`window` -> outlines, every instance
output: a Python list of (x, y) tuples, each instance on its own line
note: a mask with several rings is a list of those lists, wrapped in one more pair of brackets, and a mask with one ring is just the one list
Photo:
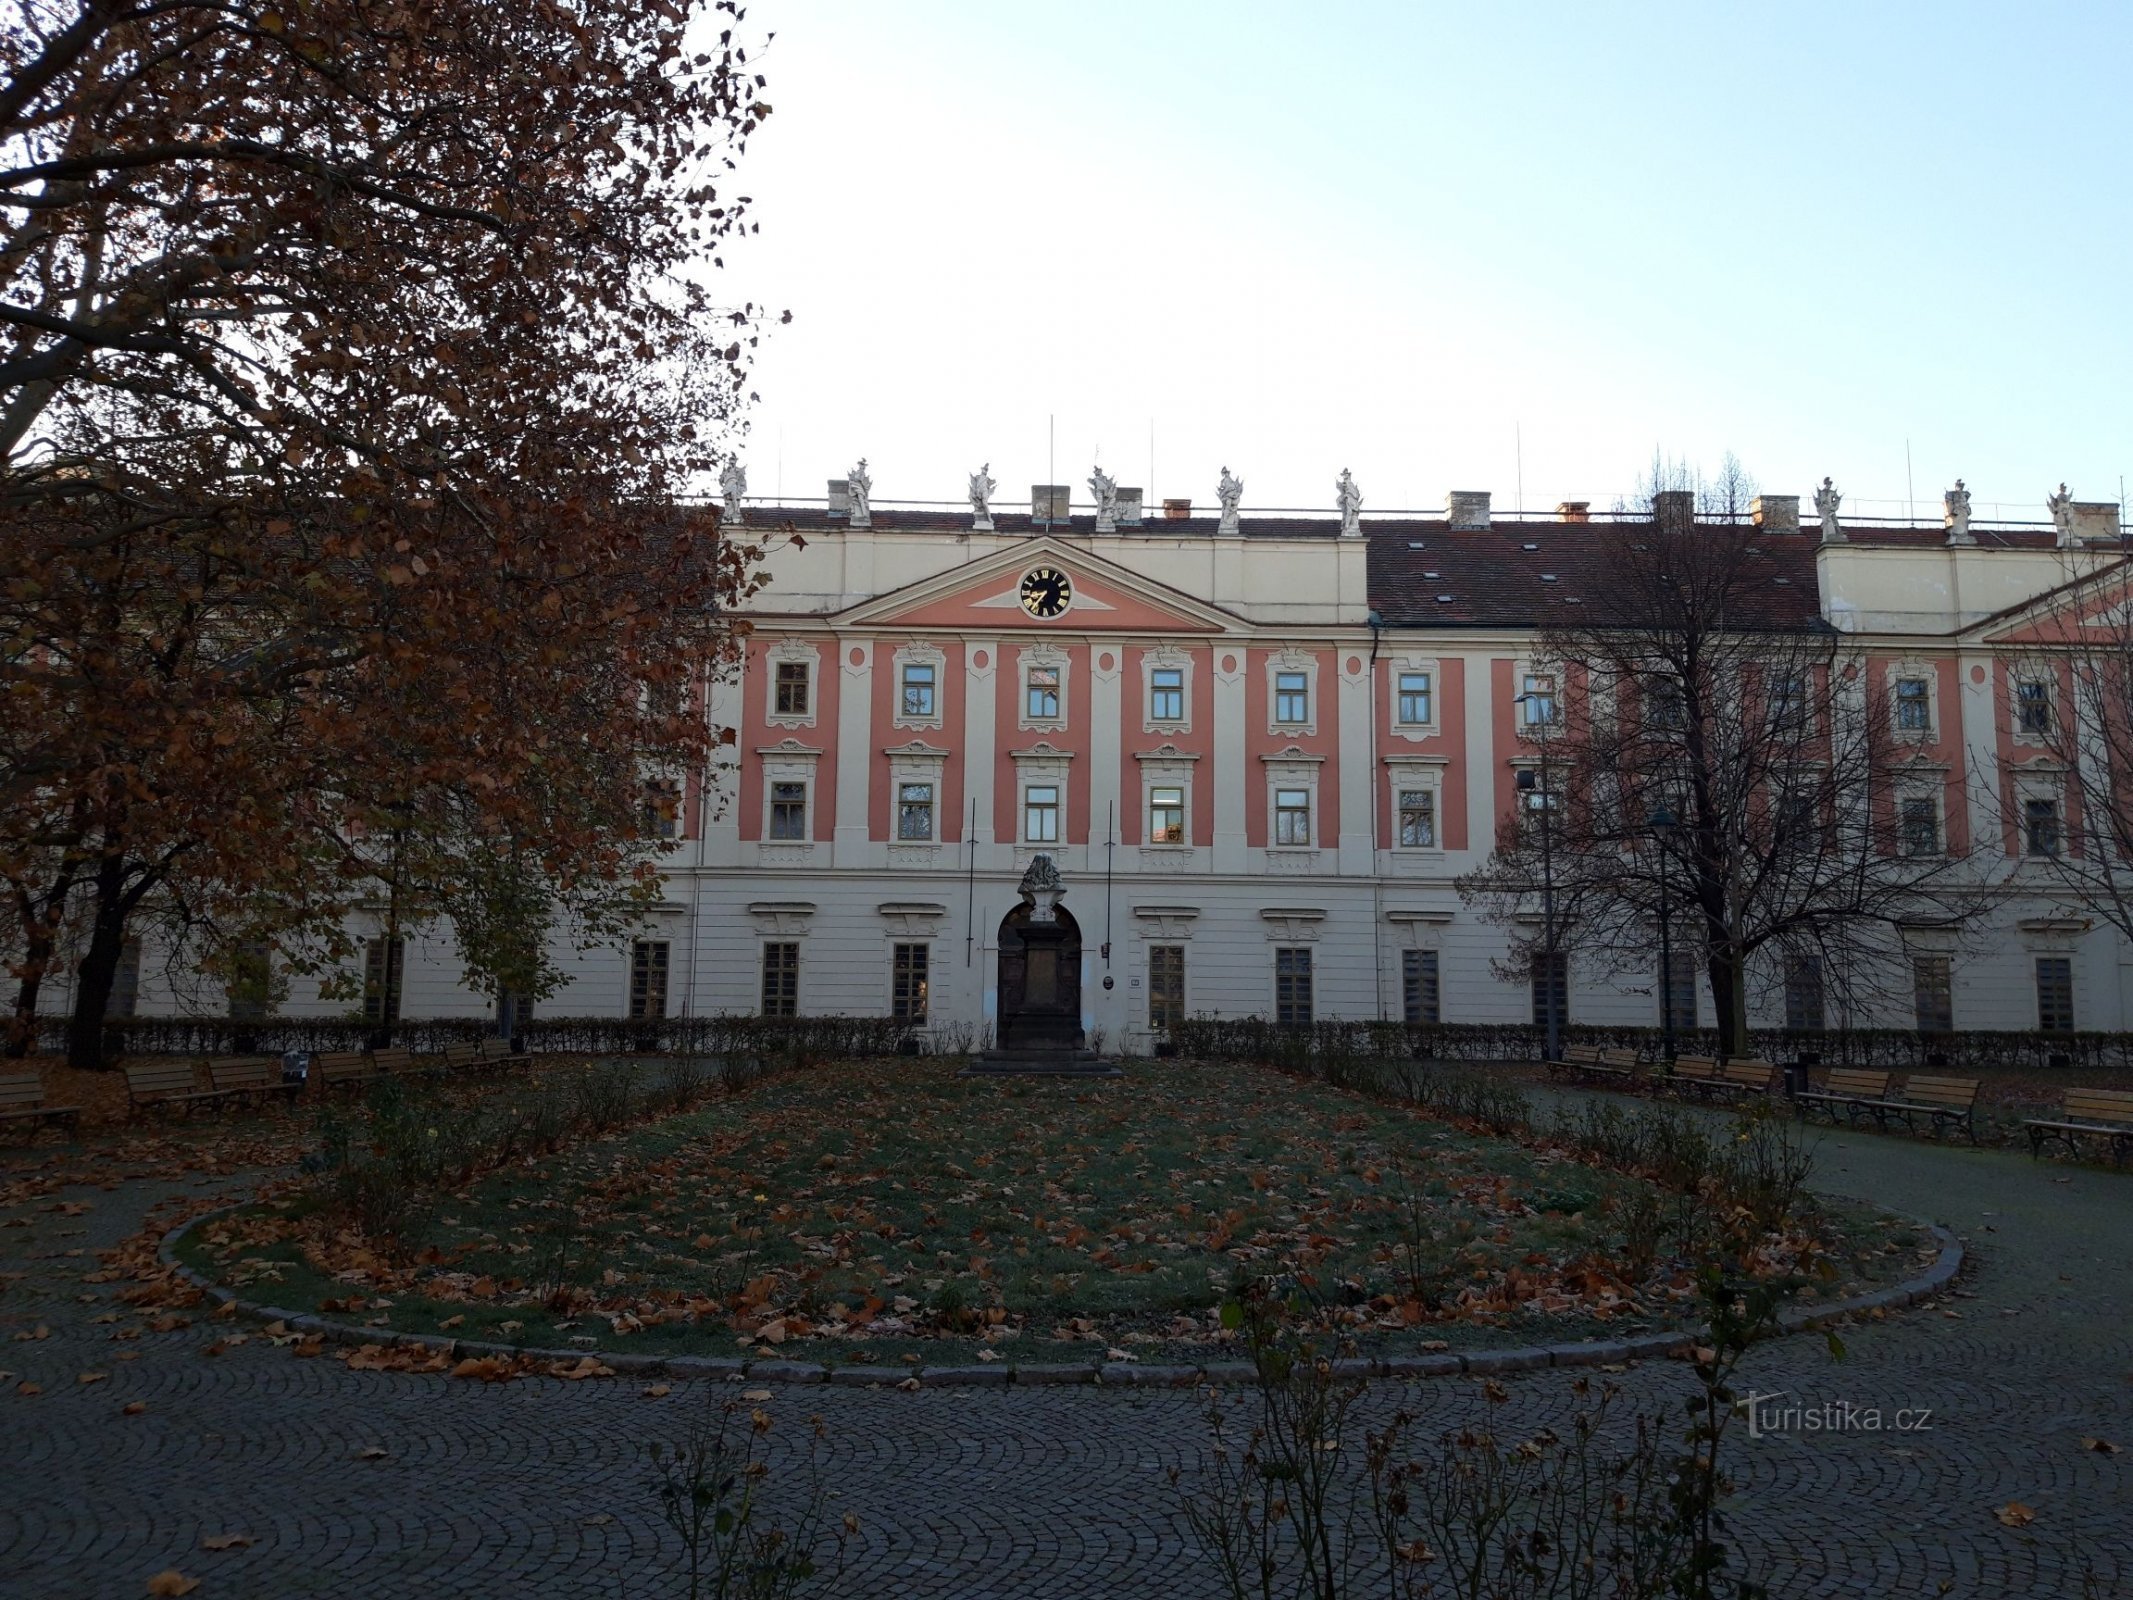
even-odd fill
[(1931, 733), (1931, 710), (1930, 687), (1928, 680), (1921, 678), (1899, 678), (1896, 683), (1896, 727), (1905, 732)]
[(1914, 1006), (1917, 1030), (1922, 1033), (1945, 1033), (1953, 1030), (1951, 958), (1942, 954), (1913, 956)]
[(650, 780), (645, 785), (640, 808), (640, 832), (644, 838), (673, 839), (681, 836), (681, 787), (670, 780)]
[(1650, 726), (1664, 730), (1679, 730), (1686, 725), (1685, 701), (1680, 683), (1674, 677), (1656, 676), (1647, 681), (1646, 690)]
[(1781, 674), (1772, 679), (1770, 703), (1770, 714), (1773, 727), (1784, 730), (1798, 730), (1806, 724), (1806, 684), (1802, 676), (1797, 674)]
[(810, 709), (810, 664), (804, 661), (781, 661), (776, 664), (774, 705), (776, 714), (783, 716), (806, 716)]
[(1777, 814), (1777, 827), (1780, 837), (1800, 842), (1816, 831), (1820, 807), (1817, 785), (1805, 782), (1794, 782), (1783, 787), (1778, 795)]
[(2059, 854), (2061, 839), (2059, 804), (2055, 798), (2035, 797), (2025, 800), (2023, 808), (2024, 848), (2026, 854), (2033, 857), (2055, 857)]
[(1283, 724), (1301, 725), (1308, 722), (1308, 677), (1304, 672), (1277, 672), (1275, 676), (1275, 722)]
[(1404, 672), (1398, 675), (1398, 722), (1404, 725), (1426, 725), (1432, 721), (1432, 677), (1428, 672)]
[(1535, 1025), (1545, 1027), (1552, 1011), (1559, 1029), (1567, 1023), (1568, 955), (1558, 950), (1551, 958), (1546, 952), (1535, 952), (1532, 959), (1532, 1017)]
[(1900, 837), (1903, 854), (1918, 857), (1937, 855), (1941, 852), (1940, 824), (1938, 803), (1932, 796), (1907, 796), (1901, 801), (1900, 820)]
[(1030, 843), (1057, 843), (1059, 839), (1059, 791), (1057, 785), (1032, 785), (1025, 790), (1025, 809), (1024, 840)]
[(807, 839), (807, 784), (801, 781), (772, 782), (769, 839), (800, 841)]
[(2049, 685), (2039, 680), (2017, 683), (2015, 690), (2015, 701), (2018, 732), (2026, 735), (2045, 736), (2051, 732), (2052, 721)]
[(796, 942), (769, 942), (762, 947), (761, 1014), (766, 1017), (796, 1017), (800, 944)]
[(137, 1011), (141, 958), (141, 941), (137, 938), (128, 938), (123, 942), (106, 1009), (106, 1015), (113, 1019), (132, 1018)]
[(1276, 1023), (1281, 1026), (1309, 1026), (1314, 1020), (1313, 995), (1312, 950), (1306, 947), (1277, 947), (1275, 954)]
[(2074, 1030), (2073, 991), (2071, 960), (2067, 957), (2038, 957), (2035, 962), (2039, 1031), (2051, 1033), (2066, 1033)]
[[(270, 1015), (275, 1008), (276, 996), (272, 945), (264, 941), (247, 941), (233, 949), (225, 978), (225, 991), (229, 1015), (233, 1020), (254, 1021)], [(139, 954), (137, 941), (128, 941), (134, 967), (133, 982), (137, 987)]]
[(897, 840), (908, 842), (930, 842), (935, 838), (934, 823), (934, 789), (932, 783), (903, 783), (898, 785), (898, 805)]
[(1310, 796), (1306, 789), (1277, 789), (1275, 793), (1276, 845), (1309, 847), (1312, 843)]
[(640, 941), (632, 943), (628, 1013), (630, 1020), (651, 1020), (665, 1017), (670, 949), (668, 941)]
[(1409, 949), (1403, 952), (1403, 1015), (1409, 1024), (1436, 1024), (1441, 1021), (1440, 1006), (1439, 955), (1438, 951)]
[(1436, 844), (1434, 791), (1426, 789), (1402, 789), (1398, 796), (1398, 839), (1400, 848), (1433, 848)]
[(1154, 844), (1181, 845), (1186, 842), (1185, 791), (1181, 786), (1157, 786), (1150, 790), (1150, 842)]
[(1690, 951), (1670, 950), (1668, 968), (1660, 973), (1661, 1008), (1662, 1024), (1678, 1031), (1693, 1030), (1697, 1025), (1697, 1005), (1694, 956)]
[(908, 719), (930, 719), (936, 715), (936, 667), (930, 663), (907, 662), (902, 666), (901, 683), (901, 717)]
[(1515, 824), (1522, 838), (1537, 840), (1541, 837), (1540, 830), (1552, 825), (1550, 815), (1555, 808), (1556, 798), (1552, 792), (1541, 787), (1539, 772), (1530, 770), (1519, 773), (1518, 809), (1515, 815)]
[(1150, 720), (1160, 722), (1182, 722), (1184, 718), (1183, 670), (1179, 668), (1157, 668), (1152, 670), (1150, 682), (1151, 686)]
[(1185, 948), (1181, 945), (1151, 945), (1148, 952), (1149, 1025), (1152, 1030), (1167, 1031), (1185, 1019)]
[(404, 963), (405, 939), (372, 938), (366, 942), (363, 1005), (364, 1019), (369, 1022), (390, 1025), (399, 1021)]
[(1027, 669), (1026, 686), (1026, 714), (1029, 719), (1058, 719), (1060, 715), (1060, 669), (1055, 666), (1033, 666)]
[(930, 947), (923, 943), (900, 943), (893, 946), (892, 965), (892, 1019), (910, 1027), (925, 1027), (928, 1017), (928, 982)]
[(1790, 1031), (1819, 1031), (1825, 1028), (1822, 963), (1815, 954), (1789, 957), (1785, 966), (1784, 987), (1785, 1025)]
[(1518, 701), (1523, 727), (1534, 728), (1553, 725), (1560, 719), (1554, 676), (1528, 674), (1523, 677), (1523, 686)]

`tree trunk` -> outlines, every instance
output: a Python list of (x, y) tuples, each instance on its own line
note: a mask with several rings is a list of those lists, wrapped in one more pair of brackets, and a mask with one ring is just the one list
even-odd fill
[(1712, 989), (1719, 1054), (1728, 1057), (1741, 1057), (1749, 1054), (1746, 1015), (1746, 980), (1745, 961), (1735, 948), (1714, 948), (1707, 963), (1707, 976)]
[(79, 1070), (97, 1070), (104, 1066), (104, 1028), (109, 1002), (123, 950), (127, 905), (123, 892), (127, 868), (123, 855), (106, 855), (95, 874), (96, 902), (87, 948), (77, 968), (77, 981), (68, 1038), (68, 1065)]
[(9, 1021), (4, 1053), (7, 1058), (21, 1058), (33, 1052), (37, 1036), (37, 1010), (43, 970), (51, 955), (48, 948), (42, 952), (32, 951), (27, 959), (25, 975), (20, 979), (13, 1013)]

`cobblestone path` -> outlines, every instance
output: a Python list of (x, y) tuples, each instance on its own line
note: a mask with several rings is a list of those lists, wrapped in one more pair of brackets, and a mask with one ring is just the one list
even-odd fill
[[(96, 1248), (123, 1239), (173, 1186), (134, 1181), (112, 1192), (87, 1187), (0, 1215), (0, 1424), (0, 1597), (142, 1596), (148, 1577), (171, 1566), (200, 1581), (197, 1597), (647, 1596), (677, 1592), (664, 1575), (675, 1551), (648, 1489), (646, 1442), (676, 1435), (700, 1385), (648, 1400), (641, 1380), (480, 1384), (348, 1369), (251, 1343), (210, 1359), (200, 1353), (227, 1324), (109, 1343), (113, 1287), (84, 1285)], [(1884, 1431), (1792, 1432), (1739, 1443), (1735, 1536), (1780, 1595), (2133, 1596), (2133, 1178), (1848, 1132), (1825, 1137), (1817, 1185), (1951, 1225), (1971, 1252), (1956, 1296), (1849, 1332), (1841, 1365), (1811, 1336), (1763, 1347), (1744, 1370), (1750, 1386), (1813, 1406), (1879, 1408)], [(864, 1530), (838, 1594), (862, 1596), (1206, 1596), (1218, 1592), (1179, 1513), (1167, 1470), (1194, 1463), (1205, 1429), (1191, 1394), (1073, 1388), (918, 1392), (813, 1387), (777, 1390), (770, 1408), (789, 1439), (809, 1412), (826, 1419), (828, 1478)], [(1474, 1379), (1373, 1385), (1371, 1413), (1403, 1404), (1448, 1425), (1476, 1409)], [(1507, 1378), (1515, 1422), (1538, 1424), (1566, 1412), (1571, 1372)], [(1674, 1407), (1687, 1384), (1679, 1365), (1650, 1362), (1621, 1378), (1639, 1405)], [(2026, 1527), (2004, 1527), (1994, 1511), (2016, 1500), (2035, 1510)], [(203, 1535), (249, 1533), (250, 1547), (209, 1553)], [(1925, 1430), (1894, 1432), (1897, 1409), (1931, 1411)], [(2083, 1447), (2089, 1437), (2126, 1446), (2117, 1457)], [(90, 1202), (78, 1216), (48, 1209), (65, 1198)]]

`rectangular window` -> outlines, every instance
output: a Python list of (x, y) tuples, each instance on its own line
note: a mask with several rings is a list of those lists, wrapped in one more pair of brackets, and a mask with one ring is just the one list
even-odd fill
[(1431, 674), (1424, 672), (1402, 672), (1398, 678), (1398, 722), (1404, 725), (1428, 725), (1432, 720), (1432, 685)]
[(397, 1023), (400, 1014), (405, 945), (405, 939), (372, 938), (366, 942), (363, 1011), (365, 1021), (389, 1025)]
[(651, 780), (645, 784), (640, 810), (640, 831), (643, 837), (657, 839), (674, 839), (680, 837), (682, 796), (680, 785), (670, 780)]
[(1434, 791), (1427, 789), (1409, 789), (1398, 792), (1398, 840), (1401, 848), (1434, 848), (1436, 844)]
[(763, 945), (761, 985), (761, 1014), (766, 1017), (795, 1017), (797, 1013), (799, 946), (798, 942), (770, 942)]
[(1772, 680), (1770, 711), (1773, 728), (1795, 731), (1804, 725), (1806, 706), (1805, 680), (1798, 674), (1783, 674)]
[[(275, 1000), (272, 944), (264, 941), (246, 941), (233, 951), (230, 966), (225, 976), (225, 990), (229, 1016), (236, 1020), (259, 1020), (273, 1012)], [(132, 949), (136, 984), (138, 975), (138, 946), (136, 941), (127, 941)]]
[(1156, 668), (1151, 671), (1151, 692), (1150, 720), (1158, 722), (1180, 722), (1184, 721), (1183, 670), (1179, 668)]
[(1275, 795), (1276, 844), (1280, 846), (1311, 846), (1312, 839), (1309, 791), (1302, 789), (1277, 789)]
[(807, 837), (807, 785), (803, 782), (781, 782), (772, 783), (769, 838), (775, 840), (804, 841)]
[(1060, 669), (1053, 666), (1034, 666), (1028, 669), (1026, 684), (1027, 717), (1031, 720), (1060, 718)]
[(1412, 1024), (1436, 1024), (1440, 1022), (1439, 952), (1411, 949), (1403, 952), (1403, 1012), (1405, 1020)]
[(2037, 797), (2025, 800), (2023, 808), (2024, 840), (2025, 854), (2034, 857), (2054, 857), (2059, 854), (2061, 841), (2059, 806), (2057, 799)]
[(897, 839), (908, 842), (930, 842), (935, 838), (934, 789), (931, 783), (906, 783), (898, 785), (898, 808)]
[(1819, 956), (1803, 955), (1789, 958), (1786, 962), (1784, 984), (1785, 1026), (1794, 1031), (1819, 1031), (1825, 1029), (1822, 966)]
[(902, 669), (901, 694), (901, 717), (908, 719), (928, 719), (936, 715), (936, 668), (931, 663), (905, 663)]
[(776, 664), (775, 681), (775, 710), (778, 715), (805, 716), (810, 710), (810, 665), (806, 662), (783, 661)]
[(1185, 1019), (1185, 950), (1183, 945), (1158, 945), (1149, 947), (1148, 955), (1149, 1009), (1149, 1027), (1156, 1031), (1168, 1031)]
[(670, 942), (638, 940), (632, 943), (628, 1013), (630, 1020), (652, 1020), (665, 1017), (670, 953)]
[(1917, 1030), (1922, 1033), (1935, 1034), (1949, 1032), (1953, 1029), (1951, 959), (1944, 955), (1913, 956), (1914, 1008)]
[(912, 1027), (924, 1027), (928, 1021), (929, 945), (922, 943), (900, 943), (893, 946), (892, 965), (892, 1020)]
[(1930, 687), (1927, 680), (1920, 678), (1902, 678), (1896, 682), (1896, 725), (1900, 731), (1930, 733), (1931, 729)]
[(1182, 845), (1186, 842), (1185, 791), (1181, 786), (1157, 786), (1150, 790), (1150, 842), (1154, 844)]
[(1310, 947), (1277, 947), (1275, 954), (1276, 992), (1276, 1022), (1282, 1026), (1309, 1026), (1314, 1020), (1312, 953)]
[(1523, 677), (1523, 688), (1518, 700), (1523, 725), (1530, 728), (1553, 725), (1559, 721), (1559, 708), (1556, 696), (1556, 684), (1553, 676), (1528, 674)]
[(1308, 722), (1308, 676), (1302, 672), (1277, 672), (1275, 676), (1275, 722), (1283, 724), (1304, 724)]
[(1686, 718), (1685, 703), (1680, 683), (1671, 677), (1653, 677), (1647, 681), (1646, 688), (1650, 725), (1661, 730), (1678, 730), (1685, 726)]
[(2070, 957), (2038, 957), (2035, 964), (2039, 1030), (2048, 1033), (2072, 1032), (2074, 1028), (2073, 985)]
[(1671, 970), (1661, 973), (1661, 990), (1662, 1022), (1677, 1031), (1693, 1030), (1697, 1025), (1697, 1007), (1695, 963), (1692, 952), (1678, 950), (1669, 951)]
[(106, 1009), (106, 1015), (113, 1019), (131, 1018), (136, 1014), (141, 963), (141, 941), (130, 937), (123, 942)]
[(1024, 840), (1030, 843), (1057, 843), (1059, 839), (1059, 789), (1052, 785), (1032, 785), (1025, 790), (1025, 813)]
[(1917, 857), (1937, 855), (1941, 850), (1938, 802), (1932, 796), (1911, 796), (1902, 799), (1900, 818), (1901, 847), (1906, 855)]
[(1780, 836), (1801, 844), (1816, 831), (1819, 796), (1817, 786), (1796, 782), (1785, 786), (1779, 793), (1777, 809), (1777, 825)]
[(2050, 734), (2051, 728), (2051, 706), (2048, 683), (2031, 681), (2017, 684), (2015, 692), (2018, 731), (2025, 734), (2041, 736)]
[(1532, 958), (1531, 992), (1533, 1023), (1544, 1028), (1552, 1011), (1559, 1029), (1567, 1024), (1568, 954), (1558, 950), (1551, 959), (1545, 952), (1535, 952)]

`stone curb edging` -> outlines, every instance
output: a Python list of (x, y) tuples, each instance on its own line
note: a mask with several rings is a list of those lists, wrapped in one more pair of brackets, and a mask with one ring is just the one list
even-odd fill
[[(157, 1258), (183, 1281), (250, 1321), (284, 1323), (293, 1331), (343, 1344), (425, 1349), (456, 1358), (521, 1355), (537, 1361), (575, 1361), (589, 1354), (621, 1376), (663, 1376), (799, 1384), (936, 1388), (1077, 1385), (1178, 1388), (1253, 1381), (1253, 1364), (1236, 1360), (1195, 1366), (1124, 1363), (928, 1366), (899, 1369), (828, 1367), (812, 1362), (683, 1356), (529, 1347), (359, 1326), (247, 1301), (177, 1259), (177, 1246), (193, 1229), (256, 1204), (250, 1199), (206, 1212), (172, 1228), (162, 1240)], [(1586, 1367), (1679, 1356), (1695, 1345), (1692, 1332), (1659, 1332), (1612, 1340), (1336, 1361), (1335, 1375), (1358, 1380), (1490, 1375), (1559, 1367)], [(1790, 1308), (1780, 1314), (1780, 1336), (1824, 1329), (1847, 1318), (1911, 1306), (1940, 1292), (1953, 1280), (1965, 1260), (1964, 1247), (1949, 1230), (1924, 1219), (1915, 1219), (1942, 1246), (1934, 1263), (1918, 1278), (1825, 1306)]]

